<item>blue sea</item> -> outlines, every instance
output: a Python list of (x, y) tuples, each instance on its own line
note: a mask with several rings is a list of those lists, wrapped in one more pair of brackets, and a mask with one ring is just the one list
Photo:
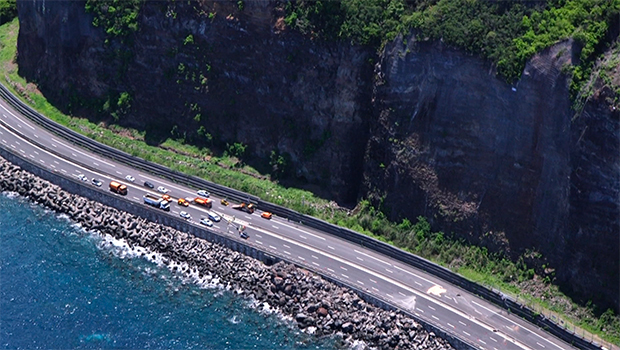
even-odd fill
[(122, 247), (119, 242), (82, 229), (61, 216), (12, 194), (4, 193), (0, 196), (0, 349), (76, 349), (109, 348), (132, 349), (337, 349), (338, 341), (328, 338), (319, 339), (301, 332), (280, 316), (253, 308), (250, 302), (218, 286), (201, 286), (182, 276), (173, 274), (166, 267), (144, 259)]

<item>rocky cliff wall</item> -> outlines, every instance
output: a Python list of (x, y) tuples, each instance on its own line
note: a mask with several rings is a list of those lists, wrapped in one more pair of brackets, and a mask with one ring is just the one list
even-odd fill
[(608, 102), (596, 97), (589, 101), (581, 117), (575, 117), (569, 97), (568, 80), (561, 68), (572, 61), (575, 50), (571, 41), (564, 42), (542, 52), (529, 61), (518, 84), (514, 87), (495, 77), (492, 68), (481, 60), (447, 48), (440, 43), (418, 42), (410, 37), (397, 40), (386, 47), (378, 71), (375, 104), (376, 120), (372, 122), (365, 167), (365, 185), (367, 193), (390, 211), (393, 219), (421, 215), (431, 218), (434, 226), (488, 247), (493, 251), (502, 251), (516, 257), (529, 250), (540, 267), (544, 262), (555, 269), (555, 276), (560, 284), (586, 300), (607, 301), (607, 305), (618, 305), (619, 211), (619, 152), (618, 115)]
[[(211, 134), (214, 142), (222, 144), (240, 142), (248, 146), (246, 161), (258, 158), (268, 160), (272, 150), (283, 156), (290, 165), (290, 175), (321, 186), (339, 202), (354, 203), (358, 193), (371, 104), (372, 65), (368, 61), (370, 50), (352, 46), (316, 42), (285, 30), (282, 24), (282, 11), (275, 2), (246, 2), (243, 10), (238, 9), (236, 2), (143, 2), (139, 13), (138, 30), (125, 37), (108, 36), (102, 29), (91, 26), (93, 16), (85, 12), (85, 2), (30, 1), (19, 3), (20, 29), (18, 44), (20, 74), (36, 82), (43, 93), (58, 106), (75, 114), (94, 119), (93, 109), (107, 109), (115, 113), (120, 124), (146, 130), (147, 142), (158, 143), (173, 135), (201, 144), (209, 143), (206, 134)], [(131, 101), (120, 108), (118, 101), (122, 93), (127, 93)]]
[[(78, 115), (94, 118), (92, 110), (109, 106), (122, 124), (147, 130), (146, 141), (156, 143), (174, 133), (198, 144), (207, 132), (222, 144), (241, 141), (249, 146), (249, 158), (267, 158), (272, 150), (289, 157), (290, 174), (314, 184), (341, 202), (354, 202), (359, 196), (371, 198), (397, 220), (423, 215), (431, 219), (434, 227), (516, 257), (529, 250), (543, 255), (537, 262), (552, 267), (559, 282), (578, 296), (608, 305), (618, 306), (620, 157), (618, 111), (613, 110), (613, 91), (601, 88), (589, 99), (578, 118), (571, 109), (567, 79), (561, 69), (577, 52), (570, 41), (556, 45), (530, 60), (519, 83), (512, 87), (494, 75), (493, 68), (486, 62), (436, 43), (400, 38), (389, 44), (378, 58), (370, 50), (339, 43), (318, 42), (289, 31), (283, 23), (283, 11), (279, 2), (247, 2), (241, 11), (235, 2), (145, 2), (139, 12), (139, 31), (117, 39), (92, 26), (92, 16), (84, 11), (84, 2), (18, 1), (20, 24), (18, 59), (21, 74), (38, 83), (39, 89), (55, 104)], [(118, 96), (125, 91), (131, 98), (130, 107), (116, 108)], [(372, 72), (371, 59), (379, 62)]]

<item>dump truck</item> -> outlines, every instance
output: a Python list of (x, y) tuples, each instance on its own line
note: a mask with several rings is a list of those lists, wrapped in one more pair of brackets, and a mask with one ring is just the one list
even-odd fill
[(161, 197), (151, 194), (146, 193), (143, 197), (144, 203), (152, 206), (155, 207), (168, 211), (170, 210), (170, 203), (166, 200)]
[(208, 208), (212, 208), (212, 200), (207, 198), (196, 197), (194, 200), (194, 203), (204, 206)]
[(254, 204), (250, 203), (251, 204), (242, 203), (238, 205), (233, 205), (232, 208), (235, 209), (239, 210), (244, 211), (251, 214), (255, 211), (255, 207)]
[(127, 186), (118, 182), (114, 181), (111, 181), (109, 185), (110, 191), (117, 193), (121, 195), (126, 195), (127, 193)]

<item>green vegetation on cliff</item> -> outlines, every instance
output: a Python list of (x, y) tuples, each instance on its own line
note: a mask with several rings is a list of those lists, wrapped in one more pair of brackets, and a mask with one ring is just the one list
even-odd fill
[(17, 16), (17, 11), (16, 0), (0, 0), (0, 25), (10, 21)]
[(125, 36), (134, 31), (138, 31), (138, 18), (139, 10), (141, 6), (142, 0), (111, 0), (105, 1), (91, 0), (87, 0), (85, 5), (86, 11), (94, 14), (93, 25), (96, 27), (102, 27), (108, 36)]
[(344, 0), (339, 2), (327, 1), (299, 1), (288, 3), (286, 23), (306, 34), (332, 40), (345, 40), (360, 44), (379, 45), (393, 39), (399, 33), (416, 30), (419, 38), (441, 39), (445, 43), (489, 59), (496, 65), (498, 72), (508, 80), (518, 79), (527, 60), (537, 52), (559, 41), (572, 37), (582, 45), (581, 64), (574, 68), (576, 89), (586, 77), (599, 49), (613, 39), (604, 37), (617, 25), (620, 12), (620, 0), (554, 0), (529, 4), (515, 1), (499, 2), (489, 2), (478, 0), (424, 0), (416, 1), (394, 0)]

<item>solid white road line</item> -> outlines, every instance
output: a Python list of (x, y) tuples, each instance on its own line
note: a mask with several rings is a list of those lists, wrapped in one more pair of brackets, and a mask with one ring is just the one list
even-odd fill
[(33, 130), (35, 130), (36, 129), (21, 119), (11, 112), (6, 108), (4, 106), (0, 105), (1, 108), (3, 109), (12, 116), (19, 121)]

